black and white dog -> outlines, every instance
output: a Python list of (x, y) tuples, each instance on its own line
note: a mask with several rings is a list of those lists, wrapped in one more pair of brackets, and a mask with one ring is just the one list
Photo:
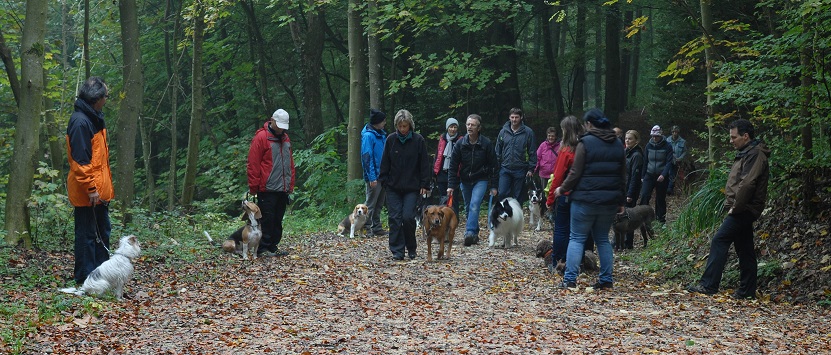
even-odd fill
[(502, 237), (503, 242), (501, 247), (506, 248), (518, 245), (518, 237), (523, 228), (524, 219), (522, 207), (516, 199), (509, 197), (499, 202), (495, 203), (489, 215), (492, 226), (489, 237), (489, 247), (495, 247), (497, 237)]
[(546, 210), (546, 199), (542, 188), (536, 183), (536, 179), (530, 178), (532, 183), (529, 187), (528, 191), (529, 199), (529, 209), (530, 213), (529, 220), (529, 226), (535, 226), (535, 231), (541, 231), (542, 220)]

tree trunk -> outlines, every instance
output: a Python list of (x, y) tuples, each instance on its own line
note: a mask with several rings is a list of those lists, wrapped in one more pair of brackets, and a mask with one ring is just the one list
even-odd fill
[[(595, 34), (594, 51), (594, 86), (593, 90), (594, 94), (594, 106), (598, 107), (602, 106), (601, 96), (602, 92), (603, 73), (602, 69), (603, 57), (603, 51), (601, 43), (603, 42), (603, 31), (602, 27), (604, 21), (598, 21), (595, 27), (594, 34)], [(602, 6), (597, 6), (597, 19), (602, 18), (604, 9)]]
[(152, 142), (149, 131), (152, 129), (152, 121), (146, 117), (140, 117), (139, 125), (142, 148), (142, 160), (146, 172), (145, 197), (148, 202), (148, 211), (151, 213), (155, 212), (156, 207), (155, 188), (155, 181), (152, 169)]
[(89, 36), (90, 14), (90, 4), (89, 0), (84, 0), (84, 17), (83, 40), (83, 60), (85, 71), (85, 78), (91, 77), (91, 63), (89, 57)]
[(16, 67), (11, 54), (11, 49), (7, 46), (5, 38), (1, 30), (0, 33), (0, 58), (4, 64), (14, 98), (17, 105), (19, 106), (20, 102), (20, 86), (16, 71)]
[(577, 1), (575, 49), (575, 57), (573, 87), (571, 103), (567, 109), (570, 112), (581, 112), (585, 109), (584, 100), (584, 96), (586, 77), (586, 53), (585, 51), (587, 38), (586, 27), (586, 7), (584, 1)]
[(120, 19), (122, 38), (123, 72), (123, 92), (120, 96), (119, 117), (115, 140), (118, 148), (116, 161), (115, 184), (115, 193), (122, 202), (123, 223), (129, 223), (131, 219), (130, 210), (134, 197), (135, 149), (137, 125), (142, 110), (143, 94), (143, 70), (139, 39), (139, 30), (135, 0), (119, 0)]
[[(621, 53), (620, 57), (621, 62), (620, 89), (619, 97), (621, 110), (626, 110), (629, 104), (628, 100), (629, 96), (629, 88), (631, 69), (631, 47), (629, 44), (632, 39), (623, 39), (627, 42), (621, 47)], [(631, 24), (633, 19), (633, 11), (629, 10), (624, 12), (624, 18), (621, 29)]]
[(22, 239), (25, 248), (29, 249), (33, 246), (30, 231), (30, 222), (27, 204), (31, 196), (35, 168), (37, 164), (37, 156), (40, 121), (43, 108), (44, 74), (44, 38), (46, 30), (47, 0), (29, 0), (26, 4), (26, 16), (20, 48), (21, 54), (21, 77), (20, 98), (12, 158), (9, 163), (10, 169), (5, 215), (5, 225), (7, 233), (5, 240), (8, 245), (17, 246)]
[(549, 71), (551, 86), (552, 84), (552, 98), (558, 118), (565, 117), (565, 110), (563, 102), (562, 86), (557, 66), (555, 55), (556, 48), (554, 48), (552, 43), (550, 23), (549, 19), (551, 6), (544, 4), (541, 15), (543, 19), (542, 25), (542, 29), (544, 53)]
[(167, 210), (172, 211), (176, 205), (177, 159), (178, 155), (178, 123), (177, 119), (178, 107), (178, 103), (179, 81), (177, 61), (178, 56), (176, 43), (178, 43), (177, 36), (179, 29), (179, 20), (181, 17), (181, 7), (175, 7), (174, 0), (170, 0), (166, 1), (165, 16), (166, 21), (172, 21), (173, 25), (171, 31), (164, 31), (165, 35), (165, 58), (169, 81), (169, 89), (171, 105), (170, 112), (170, 134), (171, 138), (170, 147), (169, 165), (167, 195)]
[[(711, 122), (713, 109), (712, 107), (713, 101), (713, 96), (710, 92), (709, 88), (714, 79), (713, 68), (713, 50), (710, 46), (706, 46), (704, 51), (705, 55), (705, 65), (707, 86), (706, 91), (705, 121), (708, 128), (708, 159), (712, 167), (715, 162), (716, 133), (715, 123)], [(711, 9), (711, 0), (701, 0), (700, 3), (702, 27), (704, 31), (703, 35), (706, 43), (712, 44), (712, 37), (713, 19)]]
[[(240, 1), (240, 4), (248, 18), (248, 22), (249, 30), (252, 36), (251, 40), (254, 58), (256, 65), (258, 77), (256, 78), (260, 96), (260, 100), (265, 112), (273, 112), (274, 108), (274, 104), (268, 89), (267, 59), (266, 50), (267, 46), (260, 30), (261, 27), (257, 20), (254, 10), (254, 3), (249, 1)], [(257, 129), (262, 122), (260, 119), (256, 118), (254, 121), (254, 128)]]
[(204, 114), (203, 79), (202, 63), (203, 45), (205, 25), (204, 18), (205, 11), (203, 5), (198, 2), (194, 6), (193, 48), (192, 77), (192, 100), (191, 121), (189, 127), (188, 148), (185, 175), (183, 183), (182, 204), (188, 207), (192, 204), (195, 192), (195, 183), (198, 166), (199, 150), (199, 145), (201, 138), (202, 121)]
[[(630, 92), (629, 98), (633, 100), (637, 98), (637, 91), (639, 71), (640, 59), (640, 48), (642, 40), (644, 33), (642, 32), (634, 36), (633, 41), (631, 69), (631, 75)], [(635, 17), (639, 19), (642, 15), (642, 9), (639, 7), (636, 12)]]
[(612, 122), (616, 122), (619, 114), (622, 110), (621, 91), (620, 93), (621, 85), (620, 40), (621, 22), (619, 8), (619, 4), (609, 5), (606, 9), (606, 30), (605, 73), (606, 77), (604, 103), (604, 113)]
[(350, 0), (348, 12), (348, 38), (350, 78), (349, 119), (347, 130), (347, 175), (349, 180), (360, 179), (362, 175), (360, 156), (361, 130), (363, 126), (365, 112), (367, 112), (365, 94), (366, 79), (368, 67), (365, 59), (364, 52), (363, 29), (361, 25), (361, 15), (356, 8), (359, 4), (359, 0)]
[(383, 77), (381, 43), (376, 33), (378, 29), (378, 24), (374, 21), (379, 17), (371, 15), (377, 12), (376, 6), (377, 4), (375, 0), (369, 0), (367, 4), (371, 19), (373, 19), (369, 27), (368, 36), (368, 61), (369, 65), (368, 69), (369, 79), (369, 97), (370, 107), (386, 112), (383, 106)]
[(515, 43), (514, 28), (510, 19), (504, 22), (496, 21), (490, 27), (490, 45), (510, 47), (510, 50), (502, 49), (491, 61), (490, 67), (497, 72), (509, 72), (508, 77), (501, 83), (495, 84), (495, 96), (493, 100), (494, 106), (491, 112), (495, 113), (495, 121), (491, 122), (501, 124), (507, 119), (509, 110), (514, 107), (521, 108), (522, 104), (521, 93), (519, 89), (517, 62), (517, 53), (515, 47)]
[(294, 20), (290, 25), (291, 32), (296, 52), (300, 53), (300, 80), (302, 88), (301, 96), (303, 107), (303, 113), (298, 121), (302, 123), (307, 140), (310, 141), (322, 133), (324, 129), (321, 108), (321, 89), (320, 85), (323, 47), (324, 49), (324, 35), (322, 23), (325, 19), (320, 8), (316, 6), (314, 0), (308, 0), (308, 3), (302, 6), (306, 9), (304, 14), (293, 14)]

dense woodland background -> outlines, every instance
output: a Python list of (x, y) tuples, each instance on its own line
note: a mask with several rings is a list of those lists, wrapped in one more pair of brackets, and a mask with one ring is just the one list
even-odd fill
[(255, 130), (279, 107), (289, 111), (299, 180), (292, 207), (312, 217), (342, 212), (363, 196), (358, 157), (359, 133), (368, 118), (368, 107), (380, 107), (390, 118), (403, 107), (414, 113), (417, 130), (434, 141), (444, 129), (444, 119), (478, 113), (485, 118), (485, 135), (493, 136), (506, 120), (510, 107), (521, 107), (539, 139), (566, 114), (580, 114), (589, 107), (601, 107), (617, 126), (646, 133), (653, 124), (682, 126), (703, 176), (713, 177), (729, 163), (725, 122), (741, 117), (754, 121), (763, 140), (773, 147), (771, 199), (800, 207), (808, 220), (816, 217), (831, 163), (829, 126), (831, 49), (831, 1), (696, 1), (670, 0), (594, 1), (481, 0), (267, 1), (179, 0), (59, 1), (5, 1), (0, 8), (0, 54), (5, 75), (0, 75), (0, 199), (4, 212), (4, 243), (30, 248), (54, 235), (71, 235), (71, 209), (65, 197), (66, 158), (64, 132), (79, 83), (92, 74), (107, 80), (113, 97), (105, 108), (117, 197), (113, 207), (114, 223), (124, 226), (157, 214), (190, 218), (207, 213), (234, 213), (247, 188), (244, 174), (248, 144)]

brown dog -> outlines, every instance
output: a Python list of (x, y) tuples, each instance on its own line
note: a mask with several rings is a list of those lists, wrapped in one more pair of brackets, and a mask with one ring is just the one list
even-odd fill
[(640, 229), (644, 247), (646, 247), (649, 238), (653, 236), (652, 223), (655, 218), (655, 211), (650, 205), (639, 205), (631, 208), (625, 208), (624, 213), (616, 215), (614, 223), (612, 227), (615, 235), (614, 246), (616, 250), (621, 250), (625, 247), (632, 247), (624, 245), (626, 234), (634, 231)]
[[(425, 208), (423, 215), (421, 224), (427, 239), (427, 261), (432, 261), (432, 242), (433, 238), (437, 239), (439, 243), (439, 249), (437, 259), (449, 259), (450, 257), (454, 237), (458, 223), (458, 219), (452, 208), (445, 206), (440, 206), (432, 205)], [(445, 256), (444, 252), (444, 247), (446, 242), (447, 244), (447, 252)]]
[(223, 244), (223, 250), (227, 252), (242, 254), (244, 260), (248, 260), (249, 251), (251, 252), (253, 260), (257, 258), (257, 252), (262, 236), (262, 231), (259, 221), (262, 217), (261, 211), (255, 203), (243, 199), (242, 204), (243, 214), (242, 219), (246, 221), (246, 225), (234, 232)]

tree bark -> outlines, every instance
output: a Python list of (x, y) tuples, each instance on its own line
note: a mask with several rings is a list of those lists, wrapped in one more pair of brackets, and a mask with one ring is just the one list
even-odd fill
[(349, 0), (348, 17), (348, 40), (350, 77), (349, 96), (349, 120), (347, 130), (347, 176), (349, 180), (360, 179), (362, 175), (360, 156), (361, 130), (363, 126), (365, 112), (367, 112), (365, 94), (366, 79), (368, 70), (364, 54), (363, 29), (361, 23), (361, 15), (356, 8), (359, 6), (359, 0)]
[[(634, 36), (633, 41), (631, 69), (631, 81), (630, 85), (629, 98), (634, 100), (637, 96), (638, 81), (640, 62), (640, 49), (643, 35), (645, 35), (643, 31)], [(639, 7), (636, 11), (635, 17), (639, 19), (642, 15), (642, 9)]]
[(84, 0), (84, 18), (83, 41), (83, 60), (85, 71), (85, 78), (89, 78), (91, 75), (91, 63), (89, 57), (89, 37), (90, 15), (90, 4), (89, 0)]
[[(716, 131), (714, 122), (711, 122), (713, 109), (712, 106), (714, 98), (710, 92), (709, 88), (714, 79), (713, 68), (713, 50), (710, 46), (706, 46), (704, 51), (705, 55), (705, 65), (707, 86), (706, 90), (705, 121), (708, 128), (708, 159), (712, 167), (715, 163)], [(700, 6), (702, 26), (704, 31), (703, 36), (706, 43), (712, 44), (712, 37), (713, 19), (711, 9), (711, 0), (700, 0)]]
[[(370, 107), (386, 112), (383, 106), (383, 76), (381, 44), (379, 37), (376, 35), (379, 25), (375, 22), (378, 17), (370, 15), (371, 21), (368, 32), (368, 59), (369, 65), (368, 69), (369, 79), (369, 97)], [(377, 2), (374, 0), (367, 1), (367, 3), (370, 14), (375, 14), (377, 10), (376, 8)]]
[[(595, 36), (594, 47), (594, 86), (593, 90), (594, 94), (594, 106), (598, 107), (602, 106), (601, 95), (602, 91), (603, 75), (602, 67), (603, 59), (603, 51), (601, 43), (603, 42), (603, 21), (598, 21), (594, 31)], [(597, 6), (597, 13), (596, 15), (598, 19), (603, 18), (603, 14), (604, 8), (601, 6)]]
[(0, 58), (4, 64), (14, 98), (17, 105), (19, 106), (20, 102), (20, 85), (16, 71), (16, 67), (12, 57), (10, 48), (7, 46), (5, 38), (1, 30), (0, 33)]
[[(266, 51), (267, 46), (260, 30), (261, 27), (255, 15), (254, 7), (254, 3), (249, 1), (240, 1), (240, 4), (248, 18), (248, 22), (249, 30), (252, 36), (251, 41), (255, 58), (258, 77), (256, 78), (260, 96), (260, 100), (265, 112), (275, 109), (274, 104), (268, 89), (267, 56)], [(257, 129), (262, 122), (260, 119), (254, 119), (254, 128)]]
[(122, 39), (123, 73), (123, 92), (120, 96), (119, 117), (115, 139), (118, 148), (117, 153), (114, 187), (116, 196), (122, 201), (122, 213), (125, 224), (131, 221), (130, 209), (134, 198), (134, 181), (136, 150), (135, 145), (137, 126), (142, 107), (144, 87), (143, 68), (141, 60), (139, 25), (135, 0), (119, 0), (119, 8)]
[(156, 208), (155, 187), (155, 180), (152, 168), (152, 142), (149, 131), (152, 129), (152, 121), (146, 117), (140, 117), (139, 126), (142, 148), (142, 161), (146, 171), (145, 192), (145, 197), (148, 202), (148, 211), (151, 213), (155, 212)]
[(165, 58), (167, 71), (169, 79), (170, 109), (170, 134), (171, 138), (168, 174), (167, 199), (167, 210), (171, 211), (176, 207), (177, 160), (178, 154), (178, 122), (177, 118), (178, 108), (179, 79), (178, 72), (177, 36), (179, 29), (179, 20), (181, 17), (181, 1), (178, 8), (176, 7), (173, 0), (166, 1), (165, 15), (166, 21), (172, 21), (172, 30), (168, 31), (164, 31), (165, 35)]
[(521, 93), (519, 87), (517, 63), (517, 53), (515, 49), (515, 44), (514, 28), (510, 19), (505, 21), (495, 21), (490, 28), (490, 45), (511, 47), (513, 49), (508, 50), (502, 49), (490, 62), (491, 67), (497, 72), (503, 72), (507, 71), (509, 75), (503, 82), (495, 84), (495, 96), (493, 100), (495, 107), (493, 107), (494, 119), (493, 123), (501, 124), (507, 119), (510, 109), (516, 107), (521, 108), (522, 102)]
[[(620, 89), (620, 93), (619, 97), (621, 110), (626, 110), (629, 104), (628, 100), (629, 96), (629, 89), (631, 69), (631, 50), (628, 44), (632, 39), (622, 39), (627, 42), (621, 47), (620, 62), (621, 60)], [(621, 29), (622, 29), (632, 23), (634, 13), (630, 10), (624, 12), (624, 17)]]
[(621, 22), (619, 8), (619, 4), (613, 4), (606, 7), (606, 32), (605, 73), (606, 77), (604, 103), (604, 112), (609, 119), (615, 122), (622, 110), (621, 91), (621, 82), (620, 41)]
[(566, 109), (570, 112), (578, 111), (582, 112), (585, 107), (584, 102), (585, 100), (584, 95), (586, 79), (586, 53), (585, 51), (587, 39), (586, 26), (586, 7), (584, 1), (577, 1), (576, 23), (575, 52), (575, 61), (573, 74), (574, 76), (572, 98), (570, 103)]
[(37, 164), (37, 157), (40, 121), (43, 108), (44, 74), (44, 40), (48, 7), (46, 0), (29, 0), (26, 4), (26, 20), (24, 25), (20, 49), (21, 53), (21, 80), (19, 108), (14, 140), (14, 145), (10, 168), (8, 190), (5, 213), (6, 243), (15, 247), (22, 240), (25, 248), (30, 249), (32, 245), (29, 214), (27, 205), (31, 196), (35, 168)]
[(324, 31), (321, 23), (325, 21), (322, 11), (319, 6), (315, 5), (316, 0), (308, 0), (307, 4), (300, 6), (306, 8), (305, 13), (295, 13), (295, 11), (288, 11), (296, 19), (290, 25), (296, 52), (300, 53), (300, 79), (302, 90), (301, 96), (303, 108), (303, 112), (297, 121), (302, 123), (308, 142), (323, 133), (324, 128), (321, 109), (321, 89), (320, 85), (323, 47), (324, 47)]
[(197, 1), (194, 5), (193, 49), (192, 70), (192, 100), (191, 121), (189, 127), (188, 148), (185, 175), (183, 183), (182, 204), (188, 207), (192, 204), (195, 193), (195, 183), (198, 166), (199, 148), (204, 111), (203, 78), (202, 59), (205, 24), (204, 19), (205, 11), (202, 3)]
[(557, 66), (556, 59), (556, 50), (553, 46), (551, 35), (551, 28), (549, 19), (551, 15), (550, 12), (551, 6), (544, 3), (541, 15), (543, 17), (542, 28), (542, 32), (544, 53), (549, 71), (551, 86), (552, 84), (552, 98), (558, 118), (565, 117), (565, 110), (563, 100), (562, 85)]

